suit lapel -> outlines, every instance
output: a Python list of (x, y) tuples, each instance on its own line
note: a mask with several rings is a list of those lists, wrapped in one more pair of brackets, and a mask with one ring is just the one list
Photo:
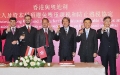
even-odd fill
[(88, 35), (87, 41), (88, 40), (89, 40), (90, 37), (92, 33), (91, 28), (90, 29)]
[(83, 31), (84, 32), (83, 35), (83, 39), (87, 40), (86, 39), (86, 33), (84, 28)]
[(105, 37), (108, 38), (109, 38), (107, 34), (107, 32), (103, 32)]
[(51, 32), (48, 28), (48, 40), (50, 43)]
[(24, 26), (25, 33), (26, 31), (28, 34), (28, 30), (26, 26)]
[(112, 29), (110, 27), (109, 33), (109, 37), (107, 38), (111, 38), (112, 33)]
[[(42, 29), (42, 34), (44, 38), (43, 40), (46, 42), (46, 38), (43, 27)], [(51, 34), (49, 33), (51, 32), (48, 28), (48, 42), (50, 42), (50, 38)]]
[(71, 28), (70, 26), (68, 31), (67, 35), (63, 26), (63, 33), (64, 37), (69, 37), (71, 34)]
[(11, 35), (12, 39), (13, 40), (17, 40), (17, 38), (18, 32), (17, 34), (18, 30), (16, 27), (14, 34), (13, 34), (11, 29), (9, 33)]
[[(68, 32), (67, 36), (68, 38), (71, 33), (71, 28), (70, 26)], [(65, 33), (66, 33), (66, 32), (65, 31)]]
[(89, 40), (91, 33), (92, 35), (91, 27), (88, 34), (88, 38), (86, 39), (86, 32), (84, 28), (83, 30), (84, 34), (83, 32), (83, 38), (86, 40)]
[(45, 36), (43, 28), (42, 29), (42, 34), (45, 39)]
[[(30, 34), (33, 30), (33, 27), (31, 25)], [(29, 33), (29, 32), (28, 31), (28, 33)]]
[(61, 32), (64, 38), (66, 37), (66, 33), (64, 27), (60, 30), (63, 32)]
[(11, 27), (10, 30), (9, 34), (12, 35), (13, 35)]
[(44, 44), (45, 44), (46, 39), (43, 28), (40, 30), (40, 37), (42, 37), (41, 41), (42, 39)]
[(13, 36), (14, 36), (11, 30), (9, 33), (9, 34)]
[(18, 28), (16, 28), (15, 32), (13, 36), (15, 37), (13, 38), (17, 40), (18, 38)]
[(9, 34), (12, 35), (13, 35), (11, 28)]
[(17, 33), (18, 31), (17, 27), (14, 34), (15, 35), (19, 34)]
[[(25, 31), (28, 33), (29, 33), (27, 28), (28, 27), (24, 26)], [(30, 34), (33, 30), (33, 27), (31, 25)]]

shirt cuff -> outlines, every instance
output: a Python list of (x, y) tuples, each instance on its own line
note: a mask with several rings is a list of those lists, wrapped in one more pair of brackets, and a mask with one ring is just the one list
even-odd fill
[(17, 46), (19, 44), (18, 40), (17, 42)]
[(6, 33), (7, 34), (8, 34), (7, 30)]
[(101, 30), (101, 34), (103, 34), (103, 30)]
[(20, 38), (20, 43), (22, 41)]
[(78, 36), (81, 36), (81, 34), (78, 34)]
[(52, 32), (53, 32), (53, 30), (49, 30)]
[(59, 36), (59, 33), (57, 33), (57, 36)]

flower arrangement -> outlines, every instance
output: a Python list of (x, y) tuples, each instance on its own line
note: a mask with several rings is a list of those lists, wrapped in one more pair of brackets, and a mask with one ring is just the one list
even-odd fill
[(16, 59), (15, 62), (11, 62), (10, 61), (9, 66), (14, 67), (21, 67), (34, 68), (44, 67), (44, 66), (46, 62), (43, 60), (43, 61), (39, 58), (36, 56), (27, 56), (23, 57), (19, 57), (17, 61)]

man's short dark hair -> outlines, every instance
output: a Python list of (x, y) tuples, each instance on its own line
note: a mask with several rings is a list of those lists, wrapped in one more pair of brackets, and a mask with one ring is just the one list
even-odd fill
[(109, 16), (107, 16), (103, 18), (103, 21), (107, 20), (105, 19), (110, 19), (111, 21), (111, 17)]
[(70, 18), (68, 17), (63, 17), (62, 22), (63, 25), (63, 20), (66, 19), (67, 19), (70, 24)]
[(92, 20), (90, 18), (86, 18), (82, 21), (85, 22), (87, 20), (89, 20), (92, 24)]
[(43, 23), (43, 20), (47, 20), (48, 24), (49, 22), (48, 18), (43, 18), (42, 21)]
[(12, 18), (9, 18), (9, 21), (13, 20), (17, 21), (18, 20), (14, 17), (10, 17)]
[(24, 16), (24, 18), (29, 17), (31, 18), (29, 19), (32, 19), (31, 15), (28, 15), (28, 14)]

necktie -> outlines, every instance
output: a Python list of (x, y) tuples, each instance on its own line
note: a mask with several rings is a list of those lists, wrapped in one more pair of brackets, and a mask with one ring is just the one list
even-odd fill
[(86, 30), (86, 40), (88, 37), (88, 30)]
[(15, 28), (12, 28), (12, 32), (14, 36), (15, 30)]
[(109, 30), (107, 28), (107, 34), (109, 38)]
[(47, 27), (46, 29), (45, 27), (45, 32), (48, 33)]
[(30, 34), (30, 27), (28, 25), (28, 31)]
[(65, 28), (66, 36), (68, 32), (67, 33), (67, 28)]
[(46, 43), (47, 48), (49, 46), (48, 39), (48, 33), (47, 29), (45, 29), (45, 33)]

